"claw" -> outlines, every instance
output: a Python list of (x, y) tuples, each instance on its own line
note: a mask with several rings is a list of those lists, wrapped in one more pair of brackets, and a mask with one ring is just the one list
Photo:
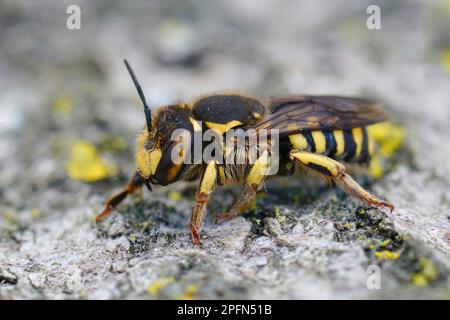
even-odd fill
[(96, 223), (98, 223), (104, 220), (109, 214), (112, 208), (111, 206), (105, 206), (105, 208), (101, 214), (97, 215), (95, 219)]
[(376, 201), (372, 201), (368, 203), (371, 205), (377, 207), (384, 207), (389, 209), (390, 211), (390, 213), (392, 213), (395, 207), (394, 206), (392, 203), (385, 201), (380, 200)]
[(390, 213), (392, 213), (394, 209), (395, 208), (393, 204), (388, 202), (382, 202), (381, 205), (390, 209)]

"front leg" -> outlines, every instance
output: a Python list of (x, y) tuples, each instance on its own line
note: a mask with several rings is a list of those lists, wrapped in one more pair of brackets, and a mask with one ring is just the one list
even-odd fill
[(208, 200), (215, 187), (217, 176), (217, 169), (215, 160), (208, 163), (208, 164), (203, 174), (197, 191), (195, 197), (196, 203), (193, 208), (191, 217), (190, 228), (192, 239), (195, 245), (200, 245), (200, 232), (203, 225)]
[(230, 211), (220, 214), (216, 218), (216, 223), (219, 222), (228, 220), (233, 218), (243, 213), (246, 208), (255, 200), (257, 192), (261, 186), (265, 178), (270, 167), (269, 157), (267, 150), (255, 161), (255, 163), (251, 169), (249, 175), (247, 176), (243, 192), (237, 200), (233, 205)]
[[(120, 192), (116, 194), (107, 200), (105, 204), (104, 209), (102, 213), (96, 216), (96, 222), (99, 222), (106, 218), (113, 209), (118, 205), (129, 195), (136, 192), (140, 191), (144, 182), (143, 178), (136, 172), (130, 180), (126, 187)], [(148, 184), (149, 190), (150, 188)]]

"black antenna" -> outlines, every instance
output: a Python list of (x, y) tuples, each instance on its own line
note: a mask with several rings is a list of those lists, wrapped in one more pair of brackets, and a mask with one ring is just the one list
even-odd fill
[(126, 59), (124, 59), (124, 62), (129, 73), (132, 79), (137, 90), (144, 107), (144, 111), (146, 119), (147, 127), (149, 134), (151, 131), (152, 126), (151, 119), (151, 112), (146, 102), (146, 100), (141, 87), (137, 79), (133, 70)]

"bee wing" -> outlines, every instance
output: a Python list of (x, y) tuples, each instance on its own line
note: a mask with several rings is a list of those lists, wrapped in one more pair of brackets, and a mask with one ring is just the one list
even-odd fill
[(368, 99), (336, 96), (291, 96), (287, 97), (273, 97), (266, 99), (265, 103), (267, 110), (264, 116), (260, 119), (256, 125), (256, 129), (278, 129), (280, 137), (304, 131), (349, 129), (369, 125), (386, 120), (385, 114), (380, 111), (378, 104)]

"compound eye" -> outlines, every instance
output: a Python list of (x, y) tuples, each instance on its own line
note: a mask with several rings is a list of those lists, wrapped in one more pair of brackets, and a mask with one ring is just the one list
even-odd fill
[(153, 149), (154, 145), (154, 144), (153, 140), (147, 140), (144, 146), (146, 150), (150, 150)]

